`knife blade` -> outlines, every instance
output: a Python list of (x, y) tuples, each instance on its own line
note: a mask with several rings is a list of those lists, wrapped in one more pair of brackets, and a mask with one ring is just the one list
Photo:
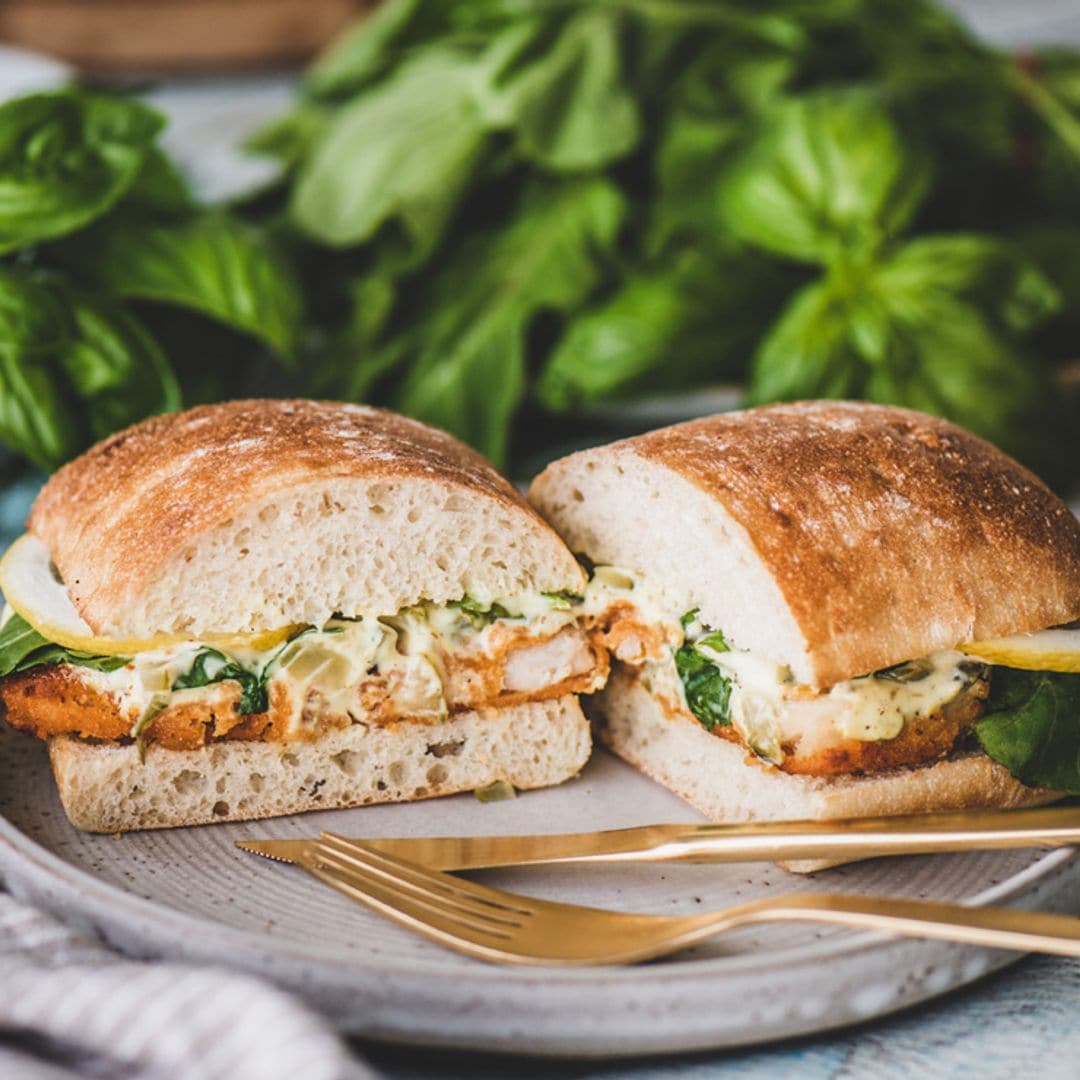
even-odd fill
[[(649, 861), (717, 862), (856, 859), (889, 855), (1071, 845), (1080, 844), (1080, 805), (1041, 808), (916, 815), (903, 817), (743, 824), (655, 825), (582, 833), (521, 836), (358, 838), (353, 842), (439, 870), (468, 870), (503, 866), (582, 862)], [(240, 849), (282, 862), (297, 862), (310, 842), (303, 839), (246, 839), (235, 842)]]

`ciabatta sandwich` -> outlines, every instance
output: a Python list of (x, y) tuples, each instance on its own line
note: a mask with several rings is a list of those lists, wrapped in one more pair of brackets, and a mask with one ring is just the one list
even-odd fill
[(22, 537), (0, 563), (0, 584), (11, 608), (0, 636), (0, 694), (9, 724), (46, 739), (61, 798), (72, 823), (86, 830), (111, 831), (254, 818), (313, 809), (412, 799), (483, 787), (501, 779), (523, 789), (557, 783), (577, 773), (590, 751), (589, 731), (575, 696), (604, 682), (607, 657), (591, 644), (565, 599), (585, 586), (583, 571), (559, 538), (484, 459), (444, 433), (379, 409), (327, 403), (259, 400), (233, 402), (150, 419), (104, 441), (58, 472), (41, 491)]
[(578, 612), (605, 639), (614, 661), (610, 681), (592, 705), (601, 738), (619, 754), (717, 820), (829, 818), (975, 807), (1006, 807), (1047, 800), (1062, 790), (1080, 793), (1080, 674), (1080, 631), (1062, 626), (1080, 617), (1080, 524), (1064, 504), (1027, 470), (982, 440), (944, 421), (906, 410), (853, 403), (806, 403), (768, 407), (694, 421), (569, 456), (549, 466), (531, 486), (530, 500), (592, 569)]

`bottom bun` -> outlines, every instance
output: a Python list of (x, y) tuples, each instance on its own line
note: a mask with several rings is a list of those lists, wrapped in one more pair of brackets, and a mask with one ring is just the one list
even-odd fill
[(196, 750), (170, 750), (150, 744), (142, 761), (135, 745), (91, 744), (66, 736), (49, 740), (50, 759), (65, 812), (74, 826), (89, 832), (114, 832), (272, 817), (305, 811), (420, 799), (471, 790), (501, 779), (521, 789), (558, 784), (579, 772), (590, 752), (589, 727), (573, 695), (511, 707), (464, 712), (441, 724), (404, 723), (386, 727), (355, 725), (328, 733), (317, 741), (287, 743), (221, 741)]
[[(1063, 797), (1063, 793), (1022, 785), (1004, 768), (979, 751), (960, 753), (924, 766), (898, 768), (871, 775), (824, 777), (791, 775), (750, 760), (744, 747), (713, 735), (689, 718), (669, 716), (626, 667), (614, 669), (605, 690), (590, 699), (589, 709), (599, 738), (622, 758), (673, 791), (713, 821), (733, 823), (774, 820), (824, 820), (984, 808), (1013, 808), (1047, 803)], [(818, 870), (838, 863), (808, 860), (781, 864), (797, 873)]]

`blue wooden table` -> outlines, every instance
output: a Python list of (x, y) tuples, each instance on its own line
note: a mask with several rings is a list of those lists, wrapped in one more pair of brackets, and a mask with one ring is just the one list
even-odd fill
[(358, 1052), (391, 1080), (721, 1080), (738, 1077), (742, 1080), (851, 1080), (867, 1076), (879, 1080), (920, 1080), (931, 1077), (968, 1078), (975, 1080), (1076, 1080), (1080, 1075), (1080, 960), (1042, 957), (1023, 959), (1015, 965), (972, 986), (889, 1019), (842, 1032), (757, 1049), (632, 1062), (533, 1061), (397, 1049), (358, 1044)]

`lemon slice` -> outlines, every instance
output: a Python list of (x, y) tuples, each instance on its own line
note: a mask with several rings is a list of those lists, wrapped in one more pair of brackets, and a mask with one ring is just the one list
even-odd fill
[(77, 611), (66, 587), (55, 574), (47, 547), (35, 536), (25, 533), (8, 550), (0, 561), (0, 589), (10, 607), (48, 640), (69, 649), (100, 655), (130, 655), (195, 640), (227, 652), (244, 649), (258, 651), (270, 649), (288, 639), (300, 627), (288, 626), (274, 630), (243, 634), (210, 633), (197, 636), (164, 633), (145, 638), (116, 638), (97, 635)]
[(1080, 672), (1080, 627), (1070, 627), (1048, 629), (1028, 634), (1018, 634), (979, 642), (963, 644), (957, 647), (963, 652), (997, 665), (1030, 670), (1040, 670), (1062, 672)]

